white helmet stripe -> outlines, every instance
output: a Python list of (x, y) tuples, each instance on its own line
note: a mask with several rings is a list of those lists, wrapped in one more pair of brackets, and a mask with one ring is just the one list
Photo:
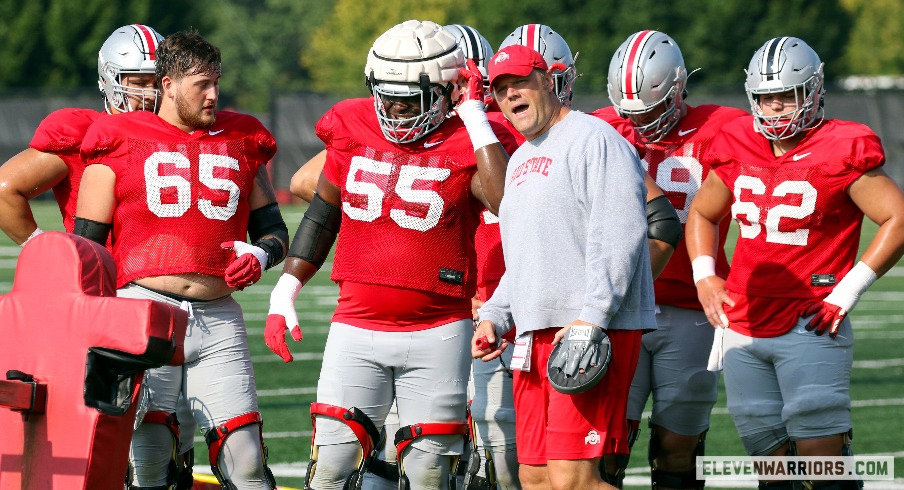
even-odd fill
[(785, 44), (790, 38), (786, 37), (772, 39), (767, 49), (764, 49), (763, 72), (764, 81), (775, 79), (781, 68), (780, 64), (782, 51)]
[(524, 27), (524, 32), (522, 35), (522, 41), (524, 45), (529, 47), (542, 54), (540, 43), (541, 41), (541, 28), (544, 27), (540, 24), (529, 24)]
[(621, 90), (626, 99), (637, 99), (641, 82), (638, 78), (640, 59), (640, 55), (643, 50), (645, 45), (652, 37), (655, 31), (647, 30), (639, 33), (630, 41), (626, 49), (626, 54), (624, 58), (624, 63), (621, 68), (622, 76), (622, 85)]
[(470, 47), (472, 58), (481, 60), (486, 59), (486, 54), (475, 30), (469, 26), (461, 26), (463, 32), (466, 36), (467, 42)]

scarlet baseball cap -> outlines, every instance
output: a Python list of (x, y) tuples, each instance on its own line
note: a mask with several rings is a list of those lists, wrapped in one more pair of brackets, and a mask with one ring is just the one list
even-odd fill
[(512, 44), (498, 51), (490, 60), (488, 64), (489, 81), (492, 86), (496, 78), (503, 75), (507, 75), (526, 76), (534, 69), (548, 70), (548, 66), (540, 53), (529, 47), (519, 44)]

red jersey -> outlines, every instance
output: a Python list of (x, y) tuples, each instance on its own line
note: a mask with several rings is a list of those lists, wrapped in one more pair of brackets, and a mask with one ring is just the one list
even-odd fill
[(39, 125), (30, 143), (31, 147), (41, 152), (54, 154), (63, 160), (68, 169), (68, 176), (52, 188), (53, 193), (58, 204), (62, 216), (65, 229), (69, 233), (73, 232), (78, 188), (85, 166), (79, 151), (85, 135), (92, 123), (106, 113), (88, 109), (67, 109), (58, 110), (48, 115)]
[[(885, 157), (879, 138), (866, 126), (853, 122), (827, 120), (808, 132), (794, 150), (774, 157), (770, 142), (754, 130), (752, 115), (730, 122), (713, 142), (710, 153), (713, 170), (733, 194), (731, 214), (741, 229), (726, 287), (733, 294), (746, 296), (751, 306), (742, 318), (731, 309), (726, 310), (732, 328), (746, 334), (761, 337), (780, 335), (793, 326), (794, 314), (806, 302), (824, 299), (854, 264), (858, 250), (863, 214), (847, 194), (848, 187), (865, 173), (884, 164)], [(755, 307), (757, 298), (765, 298), (775, 306), (771, 308)], [(768, 318), (758, 318), (762, 314), (774, 316), (783, 312), (786, 318), (770, 322)]]
[[(687, 114), (657, 143), (644, 144), (639, 140), (629, 119), (620, 117), (612, 106), (591, 113), (608, 122), (634, 145), (642, 157), (641, 162), (645, 169), (663, 191), (675, 209), (683, 229), (686, 224), (691, 203), (710, 169), (704, 157), (714, 136), (727, 121), (749, 114), (739, 109), (714, 105), (704, 105), (696, 107), (687, 106)], [(654, 283), (655, 297), (658, 304), (690, 309), (702, 310), (693, 279), (691, 264), (684, 239), (678, 244), (666, 267)], [(729, 264), (724, 251), (724, 244), (730, 222), (725, 219), (720, 225), (718, 250), (716, 260), (716, 272), (719, 277), (727, 278), (729, 270)]]
[[(426, 328), (456, 319), (470, 318), (470, 300), (476, 289), (476, 260), (473, 238), (483, 205), (471, 195), (471, 180), (476, 170), (474, 150), (466, 130), (458, 117), (448, 119), (439, 128), (420, 140), (402, 145), (387, 141), (380, 130), (372, 99), (353, 99), (338, 103), (321, 118), (315, 129), (328, 150), (323, 175), (341, 190), (342, 221), (331, 276), (342, 287), (354, 283), (399, 288), (398, 294), (418, 295), (421, 303), (428, 301), (432, 304), (447, 302), (455, 311), (453, 319), (442, 313), (432, 318), (405, 311), (387, 312), (385, 307), (368, 309), (342, 300), (346, 295), (340, 291), (340, 303), (333, 320), (361, 326), (384, 322), (397, 326), (412, 322), (411, 329)], [(494, 123), (494, 131), (509, 152), (515, 147), (512, 136)], [(383, 292), (369, 301), (386, 302), (385, 288), (376, 287)], [(418, 311), (428, 309), (418, 305), (412, 305), (405, 310)], [(363, 289), (357, 288), (360, 303)], [(356, 318), (367, 322), (350, 323)]]
[(89, 129), (82, 147), (82, 154), (86, 164), (102, 164), (111, 168), (116, 175), (115, 194), (117, 203), (113, 218), (113, 253), (118, 267), (118, 287), (140, 278), (187, 273), (198, 273), (222, 277), (233, 253), (220, 247), (223, 241), (246, 241), (250, 194), (259, 166), (270, 160), (276, 151), (276, 144), (270, 132), (254, 117), (227, 111), (219, 111), (214, 126), (187, 133), (149, 112), (139, 111), (101, 119)]

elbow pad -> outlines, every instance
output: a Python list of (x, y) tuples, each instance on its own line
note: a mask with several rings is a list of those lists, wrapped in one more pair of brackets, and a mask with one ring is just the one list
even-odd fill
[(285, 245), (289, 240), (287, 227), (281, 215), (277, 203), (271, 203), (250, 212), (249, 216), (248, 231), (251, 243), (267, 252), (268, 261), (265, 268), (268, 269), (280, 263), (286, 257), (286, 249)]
[(108, 238), (111, 228), (111, 224), (107, 223), (103, 223), (88, 219), (79, 217), (75, 217), (73, 234), (87, 238), (98, 243), (103, 246), (106, 246)]
[(646, 237), (667, 243), (676, 248), (683, 235), (683, 229), (678, 216), (674, 208), (666, 196), (662, 195), (649, 201), (646, 206), (647, 212), (648, 233)]
[(315, 194), (297, 229), (289, 250), (289, 256), (300, 258), (314, 265), (319, 269), (325, 261), (337, 237), (341, 222), (342, 213), (340, 208), (323, 200), (319, 195)]

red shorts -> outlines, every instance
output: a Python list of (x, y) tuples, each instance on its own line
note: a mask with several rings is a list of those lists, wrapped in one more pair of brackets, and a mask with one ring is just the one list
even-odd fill
[(642, 330), (611, 330), (607, 332), (612, 346), (612, 359), (606, 373), (596, 386), (581, 394), (568, 395), (557, 392), (548, 382), (547, 361), (553, 349), (551, 343), (559, 326), (534, 332), (533, 344), (530, 356), (531, 370), (527, 372), (514, 371), (513, 387), (516, 424), (517, 453), (519, 464), (546, 465), (548, 460), (577, 460), (599, 458), (604, 454), (629, 453), (628, 430), (626, 415), (628, 395), (640, 353)]

